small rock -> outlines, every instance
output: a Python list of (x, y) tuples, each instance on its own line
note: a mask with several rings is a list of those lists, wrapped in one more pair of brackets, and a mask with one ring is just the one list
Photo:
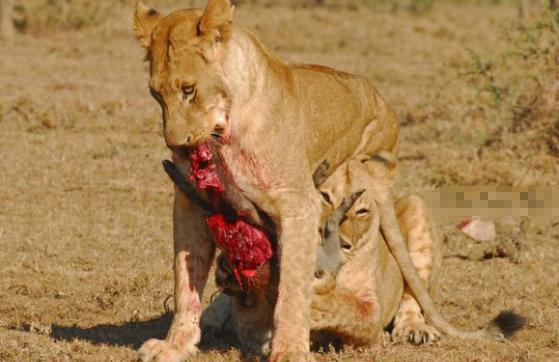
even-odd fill
[(467, 219), (458, 224), (457, 227), (462, 233), (474, 240), (479, 241), (493, 241), (496, 237), (496, 231), (494, 222), (474, 218), (472, 219)]

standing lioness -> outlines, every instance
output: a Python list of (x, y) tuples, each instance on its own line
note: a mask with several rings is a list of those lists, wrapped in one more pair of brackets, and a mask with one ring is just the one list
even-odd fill
[[(189, 166), (186, 156), (188, 147), (213, 138), (221, 144), (219, 151), (223, 166), (228, 172), (225, 188), (226, 197), (239, 192), (272, 221), (278, 231), (277, 251), (280, 262), (280, 279), (278, 300), (275, 310), (271, 360), (310, 360), (309, 348), (310, 301), (316, 246), (319, 240), (320, 198), (313, 185), (312, 172), (326, 159), (333, 169), (350, 157), (371, 156), (383, 151), (394, 156), (396, 152), (398, 124), (392, 111), (371, 85), (362, 78), (323, 67), (308, 65), (289, 65), (266, 48), (252, 33), (233, 23), (233, 9), (228, 0), (210, 0), (205, 9), (181, 10), (164, 17), (138, 3), (134, 19), (134, 30), (141, 43), (147, 48), (150, 65), (150, 91), (162, 107), (165, 141), (173, 153), (173, 159), (185, 173)], [(144, 360), (178, 361), (195, 352), (200, 338), (199, 319), (201, 312), (200, 301), (215, 249), (201, 214), (180, 192), (176, 192), (174, 211), (175, 283), (175, 316), (166, 340), (149, 340), (141, 347), (141, 355)], [(240, 214), (244, 206), (231, 197), (230, 201)]]
[[(228, 0), (210, 0), (206, 8), (178, 11), (164, 17), (154, 10), (138, 4), (134, 17), (134, 30), (141, 43), (147, 48), (150, 65), (150, 92), (162, 107), (165, 141), (172, 151), (174, 160), (186, 177), (189, 166), (187, 155), (193, 146), (213, 142), (219, 160), (213, 165), (220, 169), (220, 201), (257, 227), (274, 230), (278, 240), (275, 246), (280, 269), (277, 303), (275, 307), (271, 360), (313, 360), (308, 354), (311, 294), (316, 246), (319, 241), (320, 197), (314, 187), (312, 173), (322, 162), (327, 161), (333, 170), (348, 159), (365, 163), (379, 154), (393, 164), (392, 171), (396, 174), (396, 160), (398, 125), (394, 114), (372, 86), (364, 79), (325, 67), (309, 65), (289, 65), (269, 51), (252, 33), (233, 23), (233, 9)], [(174, 213), (175, 284), (175, 315), (166, 340), (148, 340), (139, 351), (144, 360), (179, 361), (196, 352), (196, 345), (200, 339), (201, 298), (215, 250), (202, 213), (176, 187)], [(375, 197), (381, 232), (403, 275), (407, 285), (433, 326), (443, 333), (468, 338), (487, 338), (503, 340), (509, 330), (493, 328), (472, 332), (458, 331), (444, 320), (434, 306), (410, 257), (398, 224), (391, 193), (392, 179), (386, 181), (384, 176), (375, 178), (367, 188), (384, 185)]]

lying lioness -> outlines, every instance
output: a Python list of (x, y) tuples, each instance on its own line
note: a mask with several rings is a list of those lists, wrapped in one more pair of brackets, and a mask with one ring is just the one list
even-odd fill
[[(288, 64), (269, 50), (249, 31), (233, 22), (233, 9), (228, 0), (210, 0), (205, 8), (177, 11), (165, 17), (138, 3), (134, 16), (134, 32), (147, 51), (150, 68), (150, 92), (162, 108), (165, 142), (172, 151), (174, 160), (185, 175), (189, 167), (187, 156), (189, 147), (212, 140), (217, 144), (224, 177), (224, 198), (237, 212), (250, 214), (255, 226), (262, 222), (277, 230), (278, 240), (275, 252), (280, 261), (278, 295), (274, 311), (274, 331), (270, 361), (312, 361), (309, 351), (309, 336), (311, 321), (311, 296), (316, 247), (319, 242), (320, 198), (313, 185), (312, 173), (325, 159), (334, 168), (351, 158), (364, 161), (382, 152), (396, 160), (398, 124), (393, 112), (377, 92), (365, 79), (321, 66)], [(148, 340), (139, 350), (144, 361), (180, 361), (196, 352), (200, 336), (201, 298), (215, 250), (202, 213), (177, 188), (174, 205), (175, 293), (175, 316), (165, 340)], [(382, 232), (410, 288), (433, 323), (444, 333), (466, 337), (496, 337), (482, 332), (469, 333), (458, 331), (445, 322), (434, 307), (407, 252), (404, 239), (399, 230), (391, 194), (389, 190), (377, 201)]]
[[(311, 312), (311, 327), (315, 343), (338, 341), (355, 345), (370, 345), (377, 342), (382, 331), (391, 325), (392, 341), (407, 341), (414, 344), (428, 343), (440, 339), (440, 332), (426, 322), (417, 301), (405, 286), (399, 269), (384, 240), (379, 228), (379, 218), (374, 188), (362, 194), (346, 213), (346, 217), (341, 225), (338, 245), (346, 260), (337, 273), (332, 283), (324, 283), (329, 274), (319, 273), (315, 275)], [(252, 289), (246, 290), (237, 284), (222, 253), (217, 260), (216, 283), (228, 296), (220, 295), (204, 313), (203, 321), (206, 326), (216, 328), (223, 324), (228, 318), (232, 318), (234, 329), (242, 345), (253, 353), (268, 354), (272, 328), (272, 318), (277, 291), (277, 269), (274, 264), (261, 275), (264, 282), (257, 282)], [(395, 202), (399, 224), (407, 240), (407, 248), (414, 265), (426, 286), (432, 287), (440, 262), (440, 252), (426, 208), (418, 196), (406, 196)], [(345, 195), (372, 183), (370, 171), (365, 169), (362, 162), (352, 160), (339, 167), (333, 175), (319, 188), (334, 207), (348, 199)], [(487, 327), (505, 332), (509, 336), (522, 326), (522, 318), (511, 312), (504, 312)], [(377, 165), (375, 170), (382, 170), (382, 166)]]
[[(316, 269), (311, 311), (311, 329), (315, 332), (310, 335), (323, 344), (326, 331), (332, 341), (338, 340), (355, 345), (368, 345), (376, 342), (382, 329), (392, 320), (402, 299), (403, 283), (401, 274), (380, 233), (378, 212), (371, 192), (365, 191), (350, 210), (346, 210), (346, 217), (340, 226), (338, 248), (345, 254), (346, 262), (338, 271), (339, 277), (330, 284), (323, 281), (331, 276)], [(227, 314), (222, 311), (218, 313), (215, 308), (229, 308), (235, 331), (242, 345), (253, 353), (264, 354), (268, 353), (272, 327), (272, 317), (277, 294), (278, 275), (276, 265), (267, 266), (259, 277), (268, 282), (257, 282), (248, 290), (238, 285), (224, 255), (220, 254), (217, 261), (216, 274), (216, 283), (223, 292), (231, 296), (231, 300), (226, 303), (220, 295), (204, 313), (203, 323), (209, 326), (218, 326), (220, 322), (212, 319), (217, 317), (227, 318)], [(407, 211), (402, 213), (400, 220), (404, 227), (421, 230), (420, 234), (408, 240), (412, 250), (421, 249), (422, 255), (414, 254), (414, 263), (421, 263), (421, 273), (428, 277), (432, 267), (435, 246), (422, 203), (416, 198), (410, 197), (398, 201), (398, 205)], [(368, 174), (359, 172), (362, 167), (361, 162), (350, 161), (340, 167), (320, 188), (332, 208), (342, 201), (345, 192), (353, 192)], [(424, 322), (419, 309), (414, 311), (402, 311), (408, 314), (407, 327), (415, 327), (413, 333), (422, 335), (419, 343), (437, 339), (439, 335), (435, 329), (424, 324), (410, 325), (412, 317), (415, 322)], [(397, 329), (403, 329), (401, 317), (396, 324)], [(410, 218), (414, 219), (413, 224), (409, 224)]]

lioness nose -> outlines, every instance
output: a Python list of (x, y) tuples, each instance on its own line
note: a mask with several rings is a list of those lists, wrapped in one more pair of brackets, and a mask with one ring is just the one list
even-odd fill
[(165, 134), (165, 139), (167, 147), (172, 149), (175, 148), (180, 148), (184, 147), (189, 146), (192, 141), (193, 137), (192, 135), (188, 135), (182, 138), (175, 137), (169, 136), (171, 135)]

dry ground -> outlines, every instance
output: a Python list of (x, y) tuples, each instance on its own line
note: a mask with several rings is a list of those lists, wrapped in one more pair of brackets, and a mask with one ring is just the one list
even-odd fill
[[(169, 319), (163, 304), (172, 291), (171, 184), (162, 171), (160, 160), (169, 157), (161, 136), (158, 106), (147, 92), (147, 64), (142, 61), (143, 53), (129, 32), (131, 3), (121, 0), (106, 16), (81, 29), (51, 26), (32, 28), (11, 46), (0, 46), (0, 361), (134, 361), (136, 348), (149, 337), (164, 335)], [(321, 63), (364, 75), (373, 81), (402, 117), (404, 124), (402, 131), (402, 189), (423, 194), (440, 185), (511, 184), (557, 186), (558, 159), (548, 152), (543, 140), (528, 131), (516, 135), (503, 132), (496, 146), (488, 141), (501, 124), (499, 118), (487, 119), (475, 108), (475, 86), (456, 76), (470, 64), (469, 48), (488, 55), (504, 48), (499, 29), (518, 17), (516, 8), (508, 1), (503, 5), (438, 5), (422, 14), (380, 7), (295, 8), (290, 6), (241, 5), (237, 12), (238, 20), (255, 31), (266, 43), (291, 61)], [(440, 217), (436, 222), (443, 240), (444, 263), (437, 300), (444, 314), (453, 324), (470, 329), (478, 328), (503, 308), (514, 308), (528, 316), (528, 327), (508, 344), (446, 339), (436, 346), (390, 345), (368, 349), (316, 354), (320, 361), (541, 361), (559, 360), (559, 227), (556, 220), (500, 219), (495, 243), (477, 243), (461, 236), (455, 229), (456, 219)], [(240, 354), (224, 340), (208, 343), (197, 361), (236, 361)], [(512, 241), (518, 252), (499, 258), (479, 258), (482, 252)], [(477, 152), (487, 145), (483, 158)], [(210, 285), (206, 301), (215, 289)]]

